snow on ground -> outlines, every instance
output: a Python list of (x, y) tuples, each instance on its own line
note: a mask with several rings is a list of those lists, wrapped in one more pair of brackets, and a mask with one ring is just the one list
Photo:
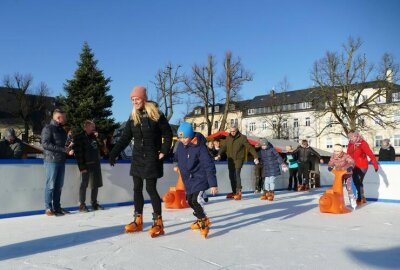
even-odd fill
[(191, 231), (189, 227), (194, 218), (191, 209), (175, 210), (164, 209), (163, 215), (166, 235), (152, 239), (146, 231), (151, 225), (151, 205), (146, 203), (144, 213), (145, 231), (137, 234), (124, 234), (123, 229), (125, 224), (131, 222), (133, 207), (122, 207), (88, 213), (75, 213), (62, 217), (30, 216), (0, 220), (0, 269), (208, 269), (400, 269), (400, 204), (380, 203), (371, 202), (352, 213), (343, 215), (323, 214), (319, 212), (318, 203), (322, 190), (315, 190), (309, 193), (285, 192), (277, 192), (276, 202), (259, 201), (259, 195), (246, 194), (241, 201), (226, 200), (223, 196), (213, 197), (207, 205), (206, 210), (213, 223), (207, 239), (201, 238), (199, 231)]

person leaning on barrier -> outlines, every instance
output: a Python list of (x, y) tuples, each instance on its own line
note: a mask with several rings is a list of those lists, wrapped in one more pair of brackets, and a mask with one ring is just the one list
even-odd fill
[(3, 138), (0, 142), (0, 159), (21, 159), (23, 155), (24, 147), (24, 146), (21, 140), (17, 138), (15, 134), (15, 130), (12, 128), (8, 128), (5, 133), (4, 140)]
[(395, 150), (392, 145), (391, 147), (390, 140), (388, 139), (384, 139), (382, 143), (382, 145), (380, 149), (378, 159), (379, 157), (379, 161), (395, 161)]
[(86, 205), (86, 191), (90, 182), (91, 190), (91, 204), (93, 210), (105, 210), (97, 201), (98, 189), (103, 185), (102, 178), (100, 160), (100, 152), (99, 145), (96, 134), (96, 126), (94, 122), (90, 120), (86, 120), (83, 125), (84, 130), (73, 138), (74, 141), (73, 148), (79, 169), (81, 173), (81, 183), (79, 193), (79, 200), (80, 204), (79, 209), (80, 212), (87, 212), (89, 211)]

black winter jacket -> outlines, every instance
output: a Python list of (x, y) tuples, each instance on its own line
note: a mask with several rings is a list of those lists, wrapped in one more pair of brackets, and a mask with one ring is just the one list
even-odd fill
[(314, 149), (310, 147), (306, 147), (298, 146), (298, 148), (292, 153), (297, 154), (298, 161), (299, 163), (310, 162), (311, 160), (311, 156), (315, 156), (319, 159), (321, 159), (321, 157)]
[(56, 163), (65, 162), (66, 156), (65, 150), (65, 146), (67, 138), (67, 134), (62, 125), (59, 124), (53, 120), (51, 120), (50, 124), (46, 125), (43, 129), (41, 135), (41, 141), (44, 151), (44, 160), (48, 162), (54, 162)]
[(381, 148), (379, 152), (379, 161), (395, 161), (395, 151), (393, 147), (391, 146), (387, 147), (389, 148)]
[(80, 171), (88, 169), (88, 165), (95, 164), (99, 163), (101, 158), (100, 155), (99, 145), (98, 144), (97, 139), (94, 134), (88, 135), (84, 132), (82, 132), (74, 137), (73, 141), (74, 143), (73, 148), (74, 152), (78, 165)]
[(134, 143), (130, 173), (133, 176), (139, 177), (143, 179), (151, 179), (163, 177), (163, 160), (159, 160), (159, 153), (164, 153), (165, 156), (169, 153), (172, 142), (172, 130), (165, 116), (160, 111), (160, 117), (158, 121), (154, 121), (150, 119), (145, 111), (141, 111), (140, 120), (141, 118), (141, 124), (135, 125), (133, 121), (129, 118), (125, 126), (120, 139), (113, 148), (110, 154), (110, 160), (115, 160), (121, 151), (127, 147), (133, 138)]

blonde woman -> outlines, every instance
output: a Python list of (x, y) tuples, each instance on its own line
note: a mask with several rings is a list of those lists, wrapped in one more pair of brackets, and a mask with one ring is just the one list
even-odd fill
[(144, 203), (143, 190), (144, 180), (146, 180), (146, 189), (151, 199), (153, 210), (153, 225), (149, 232), (152, 238), (164, 234), (161, 211), (161, 199), (156, 188), (157, 180), (163, 176), (163, 157), (168, 154), (172, 143), (172, 130), (165, 116), (161, 113), (153, 102), (149, 102), (147, 98), (146, 88), (142, 86), (135, 86), (130, 96), (133, 104), (133, 108), (131, 116), (127, 121), (121, 137), (110, 153), (110, 165), (113, 166), (117, 157), (122, 150), (126, 148), (133, 138), (134, 142), (130, 174), (133, 178), (134, 188), (134, 203), (135, 209), (133, 222), (125, 226), (125, 232), (137, 232), (143, 230), (143, 209)]

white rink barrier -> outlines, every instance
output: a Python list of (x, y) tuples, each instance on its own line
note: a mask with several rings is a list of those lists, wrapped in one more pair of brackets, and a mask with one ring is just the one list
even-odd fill
[[(0, 218), (3, 218), (44, 213), (44, 197), (45, 179), (43, 161), (39, 159), (29, 160), (0, 160)], [(109, 207), (127, 205), (131, 205), (133, 200), (133, 181), (129, 175), (130, 161), (120, 161), (112, 168), (106, 161), (102, 161), (103, 187), (99, 189), (98, 199), (101, 204)], [(400, 202), (400, 184), (395, 173), (400, 171), (400, 162), (381, 162), (378, 174), (370, 167), (364, 181), (367, 200), (389, 202)], [(80, 178), (80, 174), (75, 160), (67, 160), (64, 184), (61, 199), (62, 206), (70, 211), (78, 209)], [(173, 170), (173, 163), (164, 163), (164, 176), (158, 181), (158, 190), (161, 197), (168, 191), (170, 186), (175, 186), (177, 175)], [(226, 162), (216, 162), (218, 184), (221, 195), (231, 192), (228, 170)], [(252, 163), (246, 163), (243, 167), (241, 175), (242, 180), (243, 192), (249, 192), (254, 191), (255, 182), (254, 167)], [(327, 171), (327, 165), (321, 165), (321, 183), (323, 187), (332, 185), (333, 174)], [(288, 173), (284, 173), (276, 182), (276, 190), (284, 190), (288, 184)], [(87, 203), (90, 203), (90, 187), (88, 187)], [(148, 193), (144, 191), (145, 200), (149, 201)]]

